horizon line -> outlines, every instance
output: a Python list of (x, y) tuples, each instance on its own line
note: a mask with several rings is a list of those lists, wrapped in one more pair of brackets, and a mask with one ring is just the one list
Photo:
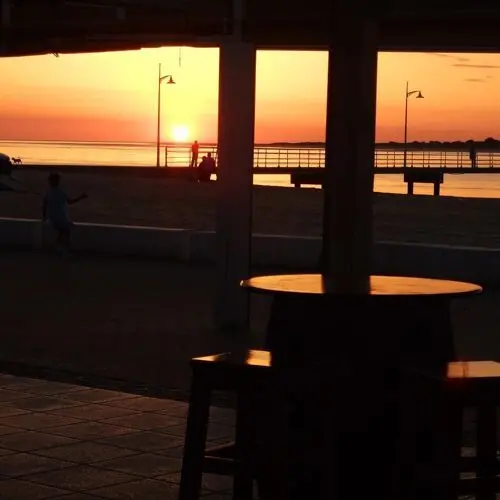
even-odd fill
[[(5, 143), (48, 143), (71, 144), (88, 144), (131, 145), (147, 145), (156, 146), (156, 141), (139, 141), (117, 140), (71, 140), (49, 139), (0, 139), (0, 144)], [(449, 144), (466, 143), (472, 140), (474, 143), (495, 142), (500, 142), (500, 140), (492, 137), (488, 137), (482, 140), (464, 139), (466, 140), (439, 140), (435, 139), (424, 141), (415, 140), (407, 143), (407, 145), (418, 144), (428, 144), (432, 143)], [(305, 141), (283, 141), (261, 142), (255, 142), (254, 146), (302, 145), (300, 144), (320, 145), (325, 146), (325, 141), (319, 141), (307, 140)], [(169, 141), (164, 141), (161, 147), (170, 146), (188, 147), (195, 141), (185, 141), (181, 142)], [(375, 146), (385, 144), (404, 145), (404, 142), (392, 140), (388, 141), (384, 141), (374, 142)], [(213, 146), (217, 145), (217, 142), (200, 142), (200, 145)]]

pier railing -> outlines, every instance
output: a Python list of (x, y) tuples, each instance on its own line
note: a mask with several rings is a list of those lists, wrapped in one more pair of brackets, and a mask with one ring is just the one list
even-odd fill
[[(323, 168), (325, 163), (325, 148), (313, 147), (294, 147), (262, 146), (256, 145), (254, 151), (254, 167), (263, 171), (267, 168), (274, 171), (278, 169), (287, 170), (301, 168)], [(472, 168), (468, 150), (439, 150), (407, 149), (406, 166), (410, 168)], [(189, 145), (168, 144), (165, 148), (165, 166), (174, 167), (187, 167), (190, 163), (191, 154)], [(404, 166), (404, 149), (389, 149), (375, 148), (375, 167), (382, 168), (400, 168)], [(476, 167), (481, 168), (500, 168), (500, 151), (487, 151), (477, 150)], [(209, 151), (217, 161), (217, 146), (212, 144), (200, 144), (198, 163)]]

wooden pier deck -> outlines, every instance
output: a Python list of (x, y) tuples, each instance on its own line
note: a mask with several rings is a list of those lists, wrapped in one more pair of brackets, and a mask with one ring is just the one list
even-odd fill
[[(118, 175), (136, 175), (158, 177), (170, 176), (175, 177), (188, 177), (189, 171), (188, 167), (174, 166), (164, 167), (142, 166), (132, 165), (128, 166), (120, 165), (115, 166), (111, 165), (100, 165), (50, 164), (27, 164), (14, 169), (17, 170), (56, 170), (62, 172), (66, 171), (81, 172), (95, 172), (104, 171), (107, 173), (115, 173)], [(496, 167), (483, 166), (476, 168), (455, 166), (437, 167), (418, 166), (406, 167), (388, 167), (374, 166), (373, 171), (377, 174), (383, 174), (402, 175), (406, 172), (411, 171), (423, 171), (440, 172), (443, 174), (500, 174), (500, 166)], [(321, 175), (324, 171), (323, 167), (288, 167), (284, 166), (276, 167), (262, 167), (256, 166), (252, 169), (254, 174), (263, 175), (277, 175), (308, 174)]]
[[(403, 175), (403, 181), (408, 185), (408, 194), (412, 194), (414, 184), (419, 183), (434, 184), (434, 194), (440, 195), (440, 186), (444, 183), (445, 175), (482, 174), (500, 174), (500, 150), (477, 150), (476, 166), (472, 168), (468, 150), (408, 149), (406, 156), (402, 148), (387, 149), (375, 147), (373, 171), (375, 175)], [(323, 182), (325, 152), (323, 147), (255, 145), (253, 175), (288, 175), (292, 186), (312, 185), (321, 186)], [(169, 145), (164, 148), (164, 165), (160, 167), (150, 165), (86, 164), (82, 165), (29, 163), (18, 167), (25, 170), (33, 169), (56, 170), (62, 172), (85, 172), (114, 174), (132, 177), (145, 177), (193, 179), (193, 171), (188, 168), (191, 158), (191, 147), (187, 144)], [(200, 144), (198, 163), (208, 152), (217, 160), (217, 144)], [(140, 158), (147, 161), (148, 155), (144, 155)]]

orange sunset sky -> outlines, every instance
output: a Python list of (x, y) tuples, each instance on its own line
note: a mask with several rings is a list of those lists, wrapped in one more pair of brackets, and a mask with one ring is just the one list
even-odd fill
[[(173, 140), (172, 131), (184, 127), (188, 132), (188, 140), (217, 141), (218, 49), (163, 48), (130, 52), (12, 58), (0, 59), (0, 140), (156, 141), (156, 109), (158, 62), (162, 63), (165, 74), (172, 73), (177, 84), (162, 87), (162, 140)], [(488, 136), (500, 138), (500, 55), (482, 54), (466, 54), (380, 53), (379, 57), (377, 142), (403, 140), (405, 81), (410, 81), (410, 90), (421, 90), (426, 99), (409, 101), (408, 140), (482, 140)], [(324, 139), (326, 96), (327, 52), (281, 52), (259, 51), (257, 62), (256, 142), (291, 141), (320, 141)]]

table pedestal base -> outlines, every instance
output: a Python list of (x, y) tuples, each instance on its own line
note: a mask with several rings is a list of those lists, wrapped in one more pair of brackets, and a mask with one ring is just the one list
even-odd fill
[[(275, 297), (268, 328), (268, 348), (272, 353), (272, 362), (279, 376), (274, 397), (284, 397), (286, 411), (282, 425), (270, 432), (270, 438), (280, 432), (286, 434), (286, 449), (280, 451), (287, 471), (287, 499), (322, 498), (349, 499), (373, 496), (386, 499), (400, 498), (403, 490), (406, 494), (405, 499), (416, 498), (417, 490), (412, 467), (436, 463), (436, 422), (442, 403), (438, 386), (426, 385), (425, 394), (405, 394), (404, 375), (411, 368), (443, 374), (447, 362), (455, 358), (448, 300), (442, 297), (428, 296), (387, 296), (279, 295)], [(406, 458), (401, 447), (401, 403), (405, 397), (420, 397), (425, 407), (413, 422), (417, 445)], [(395, 490), (395, 477), (401, 474), (401, 459), (407, 469), (408, 484)], [(405, 433), (409, 432), (405, 421)]]

